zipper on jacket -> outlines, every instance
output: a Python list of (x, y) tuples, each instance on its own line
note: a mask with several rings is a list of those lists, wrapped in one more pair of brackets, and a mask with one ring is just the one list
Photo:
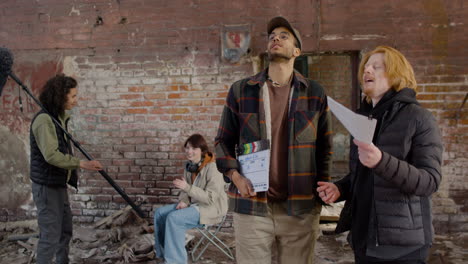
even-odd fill
[(409, 218), (411, 222), (412, 227), (413, 229), (415, 225), (414, 220), (414, 216), (412, 207), (411, 200), (409, 196), (410, 195), (406, 195), (404, 196), (408, 199), (407, 203), (410, 215), (409, 214)]
[[(376, 205), (375, 190), (374, 192), (375, 186), (375, 181), (373, 180), (373, 183), (372, 193), (374, 205), (373, 204), (374, 210), (374, 218), (375, 238), (375, 246), (378, 247), (379, 245), (378, 223), (378, 219), (377, 214)], [(383, 115), (381, 121), (379, 128), (376, 135), (374, 136), (375, 138), (375, 145), (379, 144), (378, 143), (378, 140), (382, 130), (384, 124), (385, 118), (388, 114), (388, 110), (386, 110)], [(372, 179), (375, 179), (374, 178), (374, 173), (373, 169), (371, 169)], [(368, 118), (372, 118), (372, 114), (370, 114)]]
[(372, 192), (373, 201), (374, 219), (375, 238), (375, 246), (377, 247), (379, 246), (378, 231), (378, 220), (376, 206), (376, 201), (375, 196), (374, 185), (375, 183), (373, 179), (374, 179), (374, 174), (372, 170), (371, 171), (372, 185), (373, 185)]
[(375, 215), (374, 219), (375, 235), (375, 246), (378, 247), (379, 245), (379, 240), (378, 227), (378, 223), (377, 219), (378, 219), (377, 215), (376, 206), (375, 197), (374, 199), (374, 207)]

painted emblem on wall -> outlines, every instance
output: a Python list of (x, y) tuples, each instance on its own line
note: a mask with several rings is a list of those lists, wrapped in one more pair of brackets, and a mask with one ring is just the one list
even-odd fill
[(247, 25), (225, 25), (221, 36), (222, 40), (222, 58), (226, 61), (232, 63), (238, 63), (243, 56), (248, 53), (251, 38), (250, 31), (250, 26), (246, 24)]

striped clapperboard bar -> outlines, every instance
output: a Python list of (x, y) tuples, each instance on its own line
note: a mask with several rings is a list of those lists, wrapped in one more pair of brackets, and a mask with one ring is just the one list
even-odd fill
[(265, 139), (266, 140), (261, 140), (250, 143), (243, 144), (238, 147), (237, 152), (238, 155), (244, 155), (265, 150), (270, 148), (270, 144), (269, 140)]
[(269, 176), (270, 144), (269, 140), (261, 140), (250, 143), (242, 144), (237, 150), (237, 158), (239, 162), (241, 174), (249, 179), (251, 182), (255, 192), (263, 192), (268, 190), (269, 186)]

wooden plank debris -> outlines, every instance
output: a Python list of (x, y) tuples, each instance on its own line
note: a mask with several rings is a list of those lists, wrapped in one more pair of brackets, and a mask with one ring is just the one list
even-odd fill
[(27, 240), (32, 237), (38, 238), (39, 237), (39, 233), (35, 232), (36, 233), (19, 234), (9, 235), (7, 238), (8, 241)]
[(344, 205), (344, 202), (338, 202), (340, 203), (335, 203), (330, 205), (324, 206), (322, 206), (322, 209), (320, 217), (320, 221), (337, 222), (338, 222), (341, 211)]

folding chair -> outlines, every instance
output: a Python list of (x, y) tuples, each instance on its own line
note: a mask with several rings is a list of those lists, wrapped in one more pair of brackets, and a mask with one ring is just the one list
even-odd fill
[[(232, 252), (226, 244), (219, 239), (216, 235), (224, 224), (226, 219), (226, 214), (220, 223), (216, 225), (205, 225), (201, 227), (197, 227), (196, 230), (198, 230), (202, 236), (193, 248), (191, 252), (192, 261), (194, 262), (198, 261), (209, 245), (212, 244), (218, 248), (225, 255), (232, 260), (234, 260), (234, 256)], [(202, 244), (206, 239), (208, 243), (207, 242), (197, 255), (196, 251)]]

